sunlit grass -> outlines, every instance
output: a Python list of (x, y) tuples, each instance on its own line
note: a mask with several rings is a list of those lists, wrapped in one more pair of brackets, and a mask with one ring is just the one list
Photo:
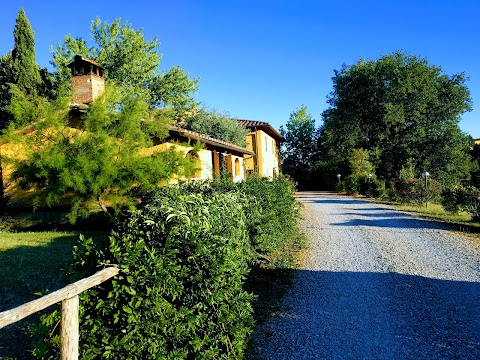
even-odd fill
[(0, 233), (0, 266), (2, 273), (0, 280), (0, 309), (4, 310), (10, 307), (19, 305), (23, 302), (35, 299), (34, 293), (49, 290), (55, 290), (64, 284), (64, 277), (63, 270), (71, 263), (72, 250), (78, 239), (78, 234), (74, 233), (50, 232), (34, 232), (30, 233)]
[(428, 203), (428, 206), (422, 205), (410, 205), (394, 203), (386, 201), (381, 201), (382, 203), (390, 205), (399, 210), (408, 212), (427, 219), (441, 222), (451, 227), (453, 230), (463, 232), (471, 235), (480, 241), (480, 222), (473, 222), (470, 215), (466, 212), (462, 212), (457, 214), (450, 213), (444, 210), (440, 204)]
[(406, 211), (411, 212), (417, 213), (421, 215), (430, 217), (448, 222), (455, 222), (470, 223), (472, 217), (466, 212), (462, 212), (458, 214), (453, 214), (445, 211), (440, 204), (429, 203), (428, 206), (422, 205), (395, 205), (398, 209)]
[[(0, 232), (0, 311), (8, 310), (37, 298), (43, 293), (51, 292), (66, 286), (69, 282), (65, 274), (71, 263), (73, 246), (77, 244), (79, 233), (75, 232), (20, 232), (16, 233)], [(31, 359), (30, 349), (32, 340), (27, 333), (28, 326), (36, 322), (41, 314), (37, 313), (19, 322), (8, 326), (0, 331), (0, 359), (9, 356), (14, 359)], [(105, 237), (105, 233), (92, 233), (88, 235), (98, 239)]]

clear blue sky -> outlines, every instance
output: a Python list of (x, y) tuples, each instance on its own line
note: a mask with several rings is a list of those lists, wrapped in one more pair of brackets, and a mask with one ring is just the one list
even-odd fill
[(2, 3), (0, 14), (0, 55), (13, 48), (13, 30), (17, 13), (23, 6), (35, 33), (37, 63), (47, 67), (51, 58), (49, 47), (62, 40), (66, 34), (89, 39), (89, 22), (96, 17), (111, 21), (118, 17), (131, 23), (134, 29), (143, 28), (147, 40), (157, 36), (162, 45), (159, 50), (164, 56), (160, 67), (165, 70), (174, 65), (181, 65), (191, 76), (200, 78), (197, 100), (211, 107), (227, 111), (234, 117), (267, 121), (277, 128), (286, 123), (292, 111), (305, 104), (319, 126), (321, 122), (321, 113), (327, 107), (326, 97), (332, 88), (333, 69), (339, 69), (343, 63), (350, 65), (361, 59), (374, 59), (397, 50), (426, 58), (430, 64), (441, 66), (446, 74), (465, 72), (470, 79), (468, 83), (473, 101), (473, 111), (463, 115), (460, 128), (475, 138), (480, 138), (480, 2), (461, 0), (359, 1), (283, 0), (208, 1), (181, 0), (129, 1), (69, 1), (7, 0)]

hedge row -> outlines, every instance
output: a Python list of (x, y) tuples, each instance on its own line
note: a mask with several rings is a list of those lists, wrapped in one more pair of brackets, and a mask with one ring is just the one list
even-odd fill
[[(74, 253), (74, 265), (77, 274), (87, 275), (107, 265), (118, 264), (122, 272), (111, 281), (80, 295), (81, 310), (81, 359), (215, 359), (242, 358), (246, 343), (246, 337), (253, 329), (252, 296), (243, 289), (251, 265), (259, 261), (268, 261), (268, 254), (277, 248), (296, 231), (297, 212), (291, 182), (281, 177), (273, 181), (253, 178), (238, 184), (226, 181), (194, 183), (160, 188), (144, 197), (137, 209), (119, 221), (118, 228), (110, 237), (108, 246), (96, 246), (90, 239), (83, 239), (82, 245)], [(34, 351), (39, 359), (57, 355), (58, 337), (49, 336), (58, 318), (58, 312), (42, 317), (42, 323), (37, 332), (42, 338)]]
[(349, 175), (337, 186), (337, 190), (344, 192), (350, 195), (354, 195), (358, 194), (376, 198), (385, 198), (391, 201), (398, 202), (404, 204), (419, 204), (424, 203), (426, 199), (433, 202), (439, 202), (442, 194), (442, 189), (439, 182), (434, 179), (429, 179), (427, 189), (425, 186), (425, 180), (415, 178), (399, 179), (388, 184), (387, 189), (384, 182), (377, 180), (374, 175), (369, 179), (365, 176), (353, 175)]
[(467, 211), (471, 216), (473, 221), (480, 222), (480, 189), (473, 186), (459, 186), (449, 189), (445, 190), (442, 194), (442, 205), (444, 208), (446, 210), (453, 213), (457, 213), (461, 211)]

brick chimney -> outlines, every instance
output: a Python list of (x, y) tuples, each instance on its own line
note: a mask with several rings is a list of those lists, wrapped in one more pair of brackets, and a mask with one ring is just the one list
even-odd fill
[(87, 104), (92, 102), (103, 93), (105, 88), (104, 71), (103, 67), (97, 63), (93, 61), (78, 55), (76, 55), (73, 62), (67, 66), (71, 69), (72, 79), (73, 100), (74, 104)]

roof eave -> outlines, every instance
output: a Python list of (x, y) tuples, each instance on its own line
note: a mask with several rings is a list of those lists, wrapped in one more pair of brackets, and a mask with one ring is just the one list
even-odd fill
[(206, 135), (187, 130), (177, 127), (171, 127), (170, 132), (176, 133), (181, 136), (194, 140), (202, 142), (210, 145), (228, 150), (239, 153), (250, 155), (255, 155), (255, 153), (245, 148), (240, 147), (236, 145), (219, 140)]

